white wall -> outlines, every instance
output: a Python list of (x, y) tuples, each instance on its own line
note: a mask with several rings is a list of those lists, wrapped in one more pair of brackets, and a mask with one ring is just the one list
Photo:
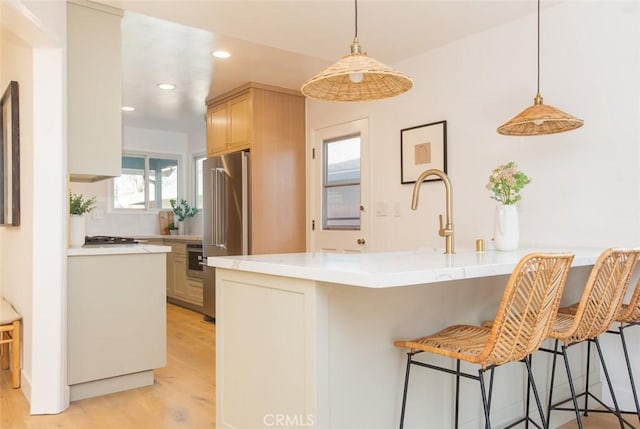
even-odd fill
[(66, 229), (65, 216), (66, 149), (64, 134), (64, 91), (64, 34), (59, 30), (65, 26), (65, 2), (1, 2), (2, 28), (0, 86), (4, 89), (10, 80), (18, 80), (20, 103), (20, 149), (21, 221), (19, 227), (2, 229), (0, 233), (0, 275), (3, 295), (11, 300), (23, 317), (22, 391), (30, 402), (32, 414), (60, 412), (69, 405), (66, 387), (65, 326), (66, 303), (65, 292), (65, 246), (62, 239)]
[(19, 227), (0, 227), (0, 246), (3, 248), (0, 275), (2, 287), (2, 294), (24, 316), (23, 377), (27, 386), (30, 385), (32, 365), (32, 346), (31, 341), (33, 337), (32, 310), (33, 275), (32, 271), (33, 247), (33, 188), (32, 184), (33, 168), (32, 162), (33, 156), (33, 111), (28, 101), (33, 95), (33, 61), (31, 45), (3, 27), (2, 42), (2, 80), (0, 80), (0, 91), (4, 91), (11, 80), (18, 81), (19, 87), (20, 150), (21, 154), (20, 194), (21, 212)]
[[(70, 183), (70, 192), (80, 193), (86, 196), (96, 196), (97, 200), (96, 210), (86, 216), (86, 235), (112, 235), (116, 236), (145, 235), (159, 234), (159, 220), (157, 212), (129, 214), (111, 210), (110, 205), (111, 180), (106, 180), (94, 183)], [(205, 151), (206, 136), (203, 122), (202, 130), (195, 130), (189, 133), (177, 132), (130, 127), (123, 127), (123, 152), (145, 152), (161, 154), (179, 154), (182, 158), (183, 174), (179, 185), (183, 190), (183, 197), (191, 202), (191, 184), (192, 180), (191, 161), (194, 153), (201, 153)], [(198, 216), (192, 223), (193, 227), (190, 233), (197, 234), (201, 232), (200, 220)]]
[[(495, 128), (532, 104), (536, 89), (535, 14), (459, 41), (393, 65), (413, 77), (415, 87), (408, 93), (391, 99), (374, 102), (346, 103), (307, 101), (307, 145), (313, 144), (313, 129), (369, 116), (371, 126), (371, 207), (378, 202), (401, 202), (401, 217), (372, 217), (371, 249), (381, 251), (444, 246), (443, 239), (437, 236), (438, 214), (444, 212), (444, 191), (441, 183), (427, 183), (422, 186), (420, 204), (417, 212), (410, 211), (412, 185), (400, 185), (400, 129), (441, 120), (448, 120), (448, 170), (454, 192), (454, 218), (457, 248), (472, 248), (476, 238), (491, 239), (494, 203), (485, 187), (490, 171), (497, 165), (513, 160), (534, 180), (523, 190), (520, 208), (521, 246), (540, 244), (554, 246), (640, 246), (640, 71), (640, 2), (591, 2), (563, 2), (542, 11), (541, 91), (546, 103), (584, 119), (585, 125), (580, 129), (563, 134), (533, 137), (510, 137), (497, 135)], [(629, 388), (617, 338), (605, 338), (614, 380), (625, 408), (631, 409)], [(640, 332), (629, 330), (630, 344), (640, 344)], [(635, 363), (636, 385), (640, 385), (640, 359), (632, 358)]]
[(476, 238), (491, 239), (494, 204), (484, 187), (492, 168), (512, 159), (534, 180), (524, 189), (520, 210), (521, 244), (574, 245), (640, 245), (640, 144), (639, 73), (640, 12), (638, 3), (620, 2), (570, 2), (544, 9), (542, 15), (542, 72), (541, 91), (547, 103), (585, 119), (582, 129), (563, 134), (535, 137), (510, 137), (497, 135), (495, 128), (531, 104), (535, 93), (535, 15), (490, 30), (423, 54), (393, 66), (412, 76), (415, 86), (410, 92), (395, 98), (374, 102), (350, 103), (307, 101), (307, 129), (309, 146), (314, 129), (367, 116), (371, 117), (371, 207), (378, 202), (401, 202), (401, 217), (372, 217), (372, 249), (376, 251), (443, 246), (443, 239), (437, 236), (437, 214), (444, 212), (444, 192), (441, 183), (429, 183), (422, 186), (420, 205), (416, 213), (409, 210), (412, 185), (400, 185), (400, 129), (441, 120), (448, 120), (448, 170), (454, 190), (454, 218), (457, 248), (472, 247)]

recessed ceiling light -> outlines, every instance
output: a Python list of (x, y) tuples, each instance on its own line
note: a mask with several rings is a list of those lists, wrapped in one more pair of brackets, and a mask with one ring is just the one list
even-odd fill
[(217, 50), (217, 51), (212, 52), (212, 56), (216, 57), (217, 58), (228, 58), (232, 55), (229, 52), (221, 50)]
[(172, 90), (176, 88), (177, 87), (173, 84), (169, 83), (160, 83), (156, 85), (158, 86), (157, 87), (164, 90)]
[(130, 112), (135, 111), (135, 108), (130, 106), (124, 106), (120, 109), (123, 111)]

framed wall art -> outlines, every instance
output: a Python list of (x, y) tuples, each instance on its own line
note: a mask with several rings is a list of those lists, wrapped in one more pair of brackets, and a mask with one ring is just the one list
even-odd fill
[(12, 80), (0, 99), (0, 225), (20, 226), (20, 183), (19, 116), (18, 82)]
[[(401, 130), (401, 184), (408, 184), (414, 183), (420, 174), (428, 169), (439, 169), (447, 174), (447, 138), (446, 121), (440, 121), (407, 128)], [(427, 181), (435, 181), (440, 180), (439, 178), (432, 176)]]

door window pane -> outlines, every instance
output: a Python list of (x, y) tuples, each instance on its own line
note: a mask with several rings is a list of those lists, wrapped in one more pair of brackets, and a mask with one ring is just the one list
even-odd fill
[(349, 229), (360, 230), (360, 169), (360, 135), (352, 135), (330, 140), (324, 142), (324, 157), (323, 210), (323, 229)]

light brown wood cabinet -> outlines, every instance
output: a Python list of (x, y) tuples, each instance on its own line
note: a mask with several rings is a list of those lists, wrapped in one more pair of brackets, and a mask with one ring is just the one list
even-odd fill
[(244, 149), (249, 148), (252, 142), (251, 111), (251, 101), (248, 93), (244, 93), (232, 98), (218, 103), (209, 108), (207, 114), (207, 152), (208, 156), (212, 156)]
[(305, 211), (306, 207), (305, 174), (305, 100), (300, 92), (256, 83), (248, 83), (230, 92), (207, 100), (207, 155), (215, 156), (247, 149), (251, 152), (250, 169), (250, 203), (251, 207), (250, 244), (251, 254), (298, 252), (306, 250)]

